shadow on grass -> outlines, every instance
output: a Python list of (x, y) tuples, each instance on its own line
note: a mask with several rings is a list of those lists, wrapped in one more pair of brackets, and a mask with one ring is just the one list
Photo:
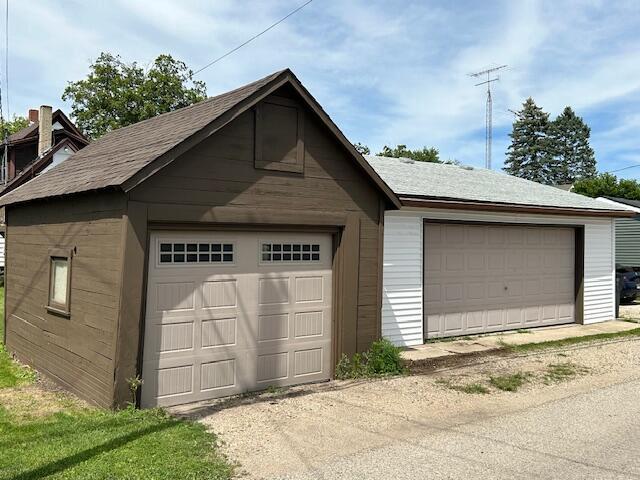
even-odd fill
[(96, 456), (119, 448), (129, 443), (147, 435), (153, 434), (171, 427), (175, 426), (175, 422), (167, 422), (161, 424), (150, 426), (138, 431), (133, 432), (113, 439), (104, 443), (42, 466), (19, 474), (13, 477), (12, 480), (35, 480), (59, 473), (87, 461)]

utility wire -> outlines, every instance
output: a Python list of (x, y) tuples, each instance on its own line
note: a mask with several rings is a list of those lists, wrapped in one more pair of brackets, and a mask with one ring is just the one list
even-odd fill
[(625, 167), (618, 169), (605, 172), (606, 173), (613, 173), (629, 169), (633, 168), (640, 167), (640, 164), (636, 164), (634, 165), (633, 165)]
[(10, 121), (10, 115), (9, 92), (9, 0), (6, 0), (5, 19), (5, 88), (6, 108), (7, 120)]
[(206, 69), (240, 49), (269, 31), (305, 7), (310, 4), (314, 0), (308, 0), (308, 1), (289, 13), (276, 22), (270, 25), (269, 27), (255, 35), (236, 47), (197, 70), (192, 74), (194, 76)]

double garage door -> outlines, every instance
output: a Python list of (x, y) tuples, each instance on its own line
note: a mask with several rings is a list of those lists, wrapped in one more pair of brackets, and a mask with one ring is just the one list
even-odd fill
[(229, 232), (158, 232), (151, 235), (144, 337), (142, 407), (167, 406), (278, 386), (321, 380), (330, 378), (332, 281), (332, 237), (328, 234)]
[(575, 229), (561, 227), (428, 223), (424, 226), (424, 314), (426, 339), (570, 323), (575, 322)]

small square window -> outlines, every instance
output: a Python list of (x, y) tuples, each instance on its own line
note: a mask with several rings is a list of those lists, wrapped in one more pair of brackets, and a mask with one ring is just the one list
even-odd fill
[(198, 258), (198, 255), (196, 254), (187, 254), (187, 262), (192, 263), (193, 263), (197, 262)]
[(211, 254), (211, 261), (214, 262), (221, 262), (222, 258), (222, 255), (219, 253), (214, 253), (216, 254)]
[(319, 261), (320, 259), (320, 255), (317, 253), (312, 253), (311, 257), (312, 261)]
[(220, 244), (212, 244), (211, 247), (211, 251), (214, 252), (220, 252), (222, 249), (222, 245)]
[(209, 262), (210, 260), (210, 255), (208, 254), (199, 254), (199, 262)]
[(302, 256), (302, 260), (305, 261), (309, 261), (310, 259), (310, 254), (308, 253), (303, 253)]
[(173, 251), (176, 252), (184, 252), (185, 250), (185, 246), (184, 244), (180, 244), (176, 243), (174, 244), (173, 245)]
[(311, 250), (314, 252), (319, 252), (320, 248), (319, 244), (314, 244), (311, 246)]
[(271, 261), (271, 254), (267, 253), (263, 253), (262, 256), (262, 261)]
[(233, 260), (233, 254), (228, 253), (224, 253), (226, 254), (223, 254), (223, 261), (226, 262), (232, 262)]
[(183, 254), (174, 254), (174, 258), (173, 259), (174, 263), (184, 263), (185, 259), (185, 255)]
[(272, 255), (273, 261), (281, 261), (281, 254), (279, 253), (275, 253)]
[(301, 259), (301, 254), (299, 253), (294, 253), (292, 257), (294, 261), (300, 261)]
[(200, 252), (209, 252), (210, 248), (210, 245), (205, 243), (206, 244), (201, 244), (203, 243), (199, 244), (199, 248), (198, 246)]
[(280, 244), (274, 244), (273, 247), (272, 246), (274, 252), (280, 252), (282, 249), (282, 245)]
[(294, 244), (293, 247), (293, 251), (295, 252), (299, 252), (301, 249), (301, 245), (299, 244)]
[(199, 249), (198, 248), (197, 244), (193, 243), (189, 243), (191, 244), (187, 244), (187, 252), (195, 252)]
[(233, 245), (231, 244), (224, 244), (223, 247), (223, 251), (226, 252), (232, 252), (233, 250)]
[(282, 256), (283, 261), (291, 261), (292, 255), (291, 257), (291, 253), (284, 253)]
[(47, 309), (53, 312), (62, 314), (69, 315), (70, 311), (71, 253), (61, 252), (56, 251), (50, 258), (50, 267), (49, 296)]
[(262, 246), (262, 251), (265, 252), (270, 252), (271, 250), (271, 244), (267, 244), (263, 243)]
[(160, 262), (163, 263), (171, 263), (172, 259), (172, 255), (170, 254), (161, 254), (160, 257)]
[(293, 247), (289, 244), (285, 244), (284, 246), (283, 244), (283, 251), (286, 252), (290, 252), (292, 248)]
[(306, 252), (310, 251), (311, 247), (310, 245), (306, 244), (304, 245), (302, 245), (302, 249), (305, 253)]
[(172, 249), (172, 245), (169, 243), (161, 243), (160, 247), (160, 251), (163, 252), (171, 252)]

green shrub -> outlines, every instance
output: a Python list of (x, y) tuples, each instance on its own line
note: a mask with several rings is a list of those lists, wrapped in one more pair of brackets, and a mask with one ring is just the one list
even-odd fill
[(373, 342), (367, 354), (367, 370), (370, 375), (392, 375), (404, 373), (404, 365), (400, 353), (400, 348), (394, 345), (386, 338)]
[(400, 349), (384, 338), (373, 343), (368, 351), (361, 354), (357, 353), (350, 358), (344, 354), (342, 356), (336, 367), (336, 378), (341, 379), (359, 378), (368, 377), (390, 375), (396, 375), (404, 373), (405, 369), (400, 353)]

